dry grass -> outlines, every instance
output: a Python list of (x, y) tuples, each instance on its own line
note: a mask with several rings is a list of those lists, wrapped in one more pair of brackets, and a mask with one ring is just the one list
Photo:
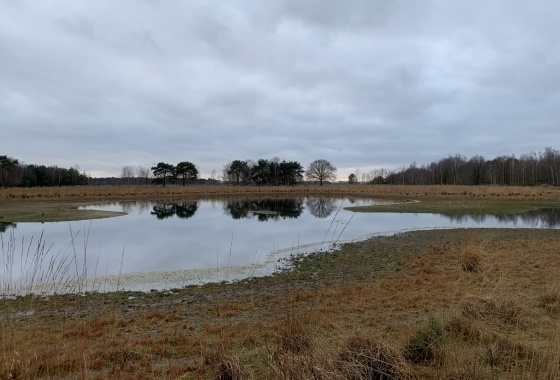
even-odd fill
[(359, 337), (351, 337), (341, 349), (336, 362), (336, 367), (340, 376), (349, 379), (373, 379), (402, 380), (413, 379), (414, 376), (410, 367), (399, 352), (381, 341)]
[(470, 245), (462, 249), (461, 256), (461, 266), (464, 271), (469, 272), (473, 272), (473, 273), (481, 271), (481, 256), (479, 252), (477, 252), (481, 249), (480, 245)]
[[(560, 236), (552, 230), (446, 230), (409, 233), (346, 245), (340, 253), (309, 258), (312, 270), (234, 284), (187, 288), (172, 294), (164, 293), (124, 294), (52, 297), (44, 299), (30, 297), (1, 301), (0, 344), (0, 378), (169, 379), (491, 379), (560, 379), (560, 318), (558, 311), (560, 280)], [(461, 258), (467, 247), (478, 254), (483, 265), (479, 271), (464, 271)]]
[(524, 309), (513, 300), (499, 301), (489, 298), (475, 297), (471, 296), (465, 298), (461, 304), (462, 314), (465, 318), (486, 321), (497, 321), (501, 323), (512, 325), (520, 324), (522, 320), (521, 314)]
[(207, 186), (145, 186), (87, 186), (36, 188), (0, 188), (0, 200), (78, 200), (117, 199), (167, 198), (172, 197), (177, 198), (215, 196), (272, 194), (287, 195), (300, 194), (351, 195), (372, 196), (381, 197), (392, 196), (416, 198), (421, 197), (460, 198), (487, 198), (547, 200), (556, 200), (560, 198), (560, 188), (547, 186), (524, 187), (508, 186), (453, 186), (449, 185), (419, 186), (384, 185), (333, 185), (319, 186), (315, 185), (281, 186), (212, 186)]

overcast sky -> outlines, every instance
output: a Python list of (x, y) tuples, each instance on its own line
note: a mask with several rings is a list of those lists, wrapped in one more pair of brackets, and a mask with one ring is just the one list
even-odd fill
[(78, 167), (93, 176), (118, 176), (125, 165), (149, 167), (158, 162), (195, 162), (204, 178), (234, 159), (278, 158), (298, 161), (306, 168), (314, 159), (325, 158), (338, 168), (341, 180), (358, 167), (363, 173), (378, 167), (393, 168), (412, 163), (424, 164), (458, 153), (469, 157), (478, 154), (490, 159), (503, 155), (543, 152), (546, 147), (560, 148), (560, 2), (556, 0), (525, 1), (519, 0), (470, 1), (458, 0), (354, 0), (217, 1), (209, 0), (87, 0), (0, 0), (0, 152), (26, 163)]

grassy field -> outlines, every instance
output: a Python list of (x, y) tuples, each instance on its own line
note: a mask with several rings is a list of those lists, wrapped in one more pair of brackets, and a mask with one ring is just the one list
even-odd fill
[[(331, 254), (319, 253), (293, 259), (294, 269), (268, 277), (251, 279), (232, 284), (212, 284), (163, 292), (94, 294), (5, 299), (0, 302), (0, 378), (49, 379), (431, 379), (560, 379), (560, 235), (557, 230), (512, 229), (456, 229), (412, 232), (347, 244)], [(400, 200), (417, 199), (436, 208), (438, 202), (466, 210), (496, 210), (553, 206), (560, 200), (558, 188), (493, 188), (333, 186), (319, 189), (325, 195), (352, 194)], [(166, 195), (148, 187), (145, 194), (132, 195), (135, 189), (107, 188), (90, 194), (85, 187), (80, 195), (53, 196), (59, 207), (79, 196), (80, 202), (140, 197), (146, 199), (223, 196), (240, 196), (243, 188), (214, 188), (207, 194), (198, 189), (166, 188)], [(13, 205), (46, 201), (35, 193), (24, 198), (12, 192)], [(284, 196), (288, 189), (277, 189), (269, 196)], [(298, 194), (312, 193), (318, 189), (296, 188)], [(246, 192), (263, 194), (262, 188), (244, 188)], [(417, 203), (404, 203), (404, 207), (414, 207)]]

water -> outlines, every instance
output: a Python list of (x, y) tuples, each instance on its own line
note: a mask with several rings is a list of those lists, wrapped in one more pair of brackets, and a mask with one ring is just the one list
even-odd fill
[[(527, 213), (502, 216), (467, 216), (428, 214), (384, 213), (356, 213), (344, 210), (344, 207), (380, 203), (370, 199), (308, 197), (308, 198), (265, 200), (206, 200), (170, 204), (143, 202), (116, 203), (93, 206), (88, 208), (127, 212), (126, 216), (77, 222), (0, 224), (0, 236), (2, 240), (2, 292), (41, 292), (139, 290), (179, 288), (186, 285), (233, 280), (269, 274), (279, 268), (279, 259), (291, 255), (332, 248), (334, 244), (366, 238), (373, 235), (390, 234), (410, 230), (441, 228), (509, 227), (524, 228), (558, 228), (560, 224), (560, 210), (535, 210)], [(54, 273), (56, 268), (64, 268), (64, 275)]]

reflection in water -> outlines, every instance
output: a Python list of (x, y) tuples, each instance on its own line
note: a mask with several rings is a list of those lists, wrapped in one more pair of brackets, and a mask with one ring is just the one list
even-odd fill
[(336, 208), (336, 199), (332, 198), (324, 197), (309, 197), (306, 201), (306, 205), (310, 213), (317, 218), (326, 218), (331, 215), (331, 214)]
[(144, 201), (132, 201), (130, 202), (126, 202), (118, 203), (118, 205), (120, 205), (122, 212), (129, 214), (135, 212), (133, 213), (141, 214), (149, 210), (151, 203)]
[(6, 231), (7, 229), (12, 228), (16, 228), (16, 224), (11, 222), (0, 222), (0, 233), (2, 233)]
[(165, 219), (173, 216), (177, 216), (178, 218), (185, 219), (191, 218), (196, 212), (198, 208), (198, 201), (192, 202), (187, 202), (172, 204), (158, 204), (154, 205), (151, 214), (156, 216), (159, 219)]
[[(0, 265), (0, 296), (6, 285), (2, 272), (14, 274), (13, 283), (22, 284), (36, 273), (48, 273), (53, 263), (61, 259), (75, 267), (87, 269), (90, 290), (108, 291), (120, 288), (132, 290), (162, 289), (211, 282), (229, 281), (269, 274), (277, 268), (279, 258), (316, 251), (323, 251), (323, 247), (376, 235), (394, 234), (403, 231), (439, 228), (560, 228), (560, 209), (537, 210), (515, 215), (443, 216), (439, 214), (374, 213), (355, 213), (345, 209), (349, 202), (355, 205), (379, 204), (379, 201), (369, 199), (323, 198), (315, 196), (311, 198), (252, 200), (241, 197), (237, 200), (199, 200), (173, 204), (141, 201), (90, 206), (85, 209), (102, 209), (110, 211), (127, 211), (128, 215), (82, 222), (71, 222), (71, 236), (84, 242), (84, 255), (68, 249), (69, 223), (17, 223), (17, 240), (14, 231), (12, 252), (26, 252), (34, 236), (44, 238), (51, 248), (38, 267), (23, 260), (12, 260), (10, 268)], [(15, 224), (2, 223), (0, 229), (11, 235)], [(273, 219), (278, 223), (255, 223)], [(234, 219), (246, 218), (247, 224)], [(75, 286), (70, 283), (56, 286)]]
[(446, 214), (440, 214), (443, 216), (448, 219), (452, 222), (460, 224), (466, 224), (470, 222), (473, 223), (480, 224), (478, 223), (483, 223), (486, 221), (487, 215), (466, 215)]
[(471, 223), (478, 224), (486, 222), (488, 218), (493, 218), (500, 224), (510, 224), (515, 226), (519, 223), (527, 227), (537, 227), (541, 226), (545, 228), (556, 228), (560, 227), (560, 208), (552, 208), (548, 209), (537, 209), (518, 214), (510, 214), (490, 216), (486, 215), (451, 215), (441, 214), (453, 222), (460, 223)]
[(257, 217), (259, 221), (263, 221), (285, 219), (295, 219), (302, 215), (303, 209), (303, 200), (299, 198), (293, 199), (282, 199), (250, 200), (246, 200), (242, 199), (225, 201), (223, 206), (224, 214), (229, 215), (234, 219), (239, 219)]
[(533, 210), (520, 214), (516, 214), (524, 223), (529, 225), (536, 226), (540, 224), (548, 228), (555, 228), (560, 226), (560, 209), (555, 208), (553, 209), (547, 209)]

